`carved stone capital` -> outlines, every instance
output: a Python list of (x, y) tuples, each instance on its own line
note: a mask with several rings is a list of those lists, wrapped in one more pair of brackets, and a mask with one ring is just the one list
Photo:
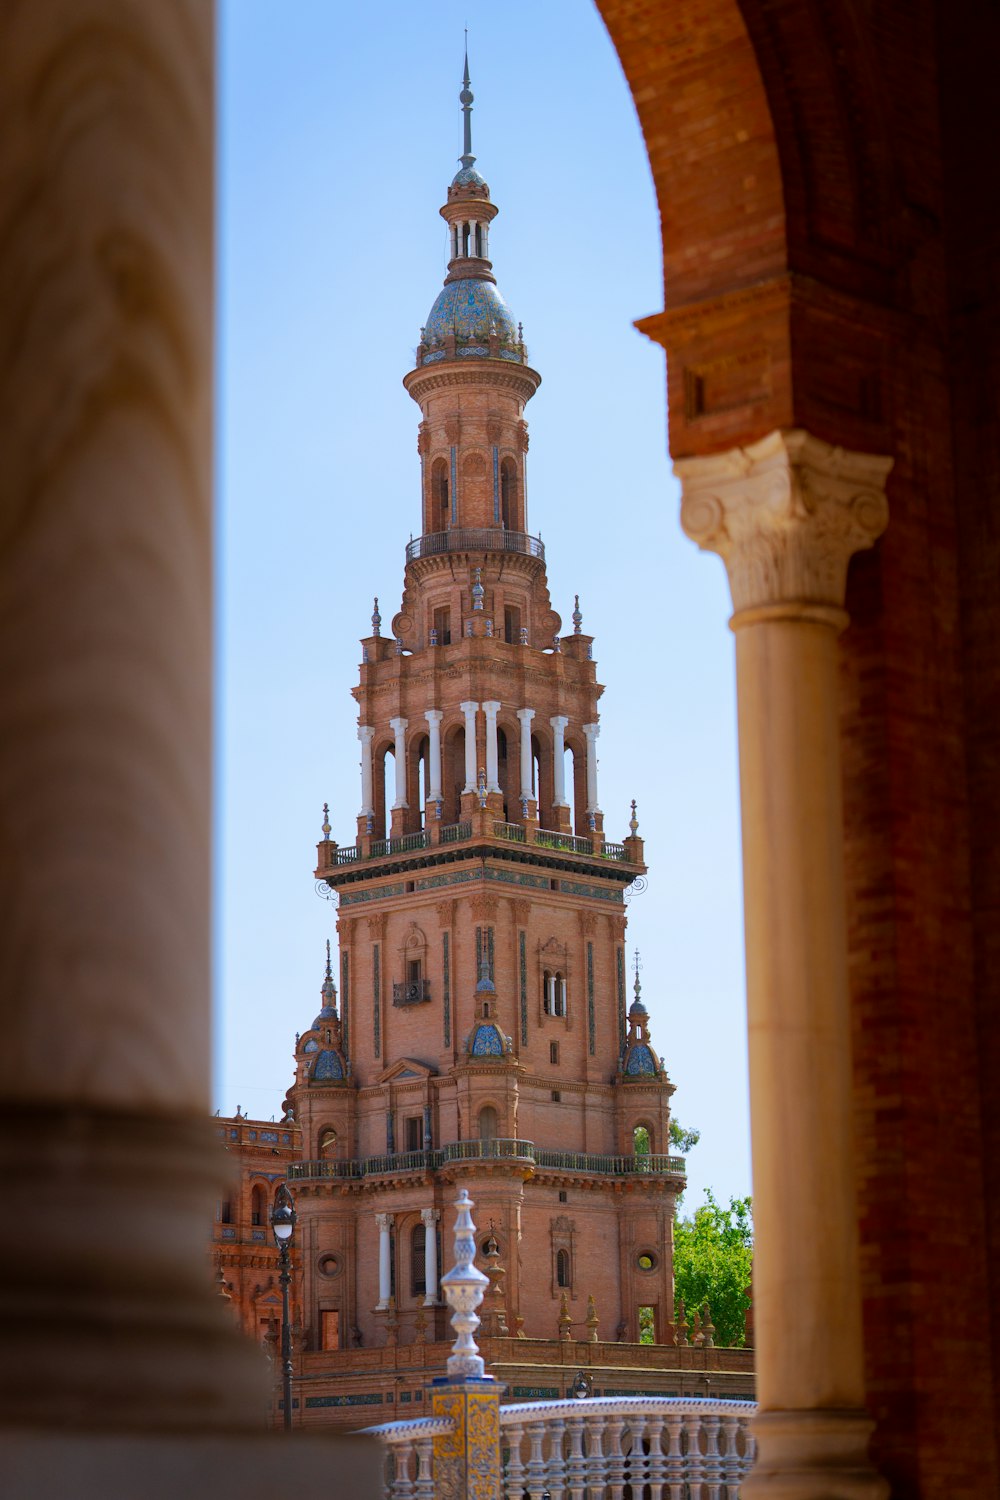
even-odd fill
[(685, 533), (703, 549), (719, 553), (727, 568), (735, 612), (793, 606), (839, 611), (843, 609), (848, 561), (855, 552), (872, 546), (888, 524), (885, 484), (893, 459), (884, 456), (852, 452), (826, 444), (800, 429), (777, 430), (753, 445), (719, 454), (678, 460), (673, 467), (682, 485), (681, 523)]

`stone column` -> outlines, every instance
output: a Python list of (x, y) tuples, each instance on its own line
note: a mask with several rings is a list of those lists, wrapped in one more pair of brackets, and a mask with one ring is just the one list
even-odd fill
[(440, 1211), (432, 1208), (421, 1209), (421, 1218), (425, 1228), (425, 1289), (424, 1306), (436, 1306), (438, 1301), (437, 1274), (437, 1222), (440, 1217)]
[(465, 779), (464, 793), (476, 792), (477, 788), (477, 764), (476, 719), (479, 706), (476, 702), (467, 701), (458, 704), (465, 717)]
[(429, 737), (428, 756), (428, 774), (429, 786), (428, 797), (430, 801), (435, 802), (441, 799), (441, 753), (440, 726), (443, 716), (442, 710), (431, 709), (425, 712), (425, 718), (428, 724)]
[(498, 779), (498, 755), (497, 716), (502, 705), (497, 701), (485, 701), (482, 706), (485, 717), (486, 741), (486, 778), (487, 792), (501, 792)]
[(408, 802), (406, 792), (406, 758), (405, 735), (408, 724), (407, 718), (396, 717), (389, 720), (390, 728), (394, 731), (395, 743), (394, 749), (395, 797), (391, 811), (408, 809)]
[(597, 769), (597, 747), (596, 743), (600, 730), (600, 723), (591, 723), (583, 726), (587, 742), (586, 774), (587, 792), (587, 814), (601, 812), (598, 800)]
[(837, 654), (849, 557), (874, 543), (888, 522), (884, 486), (892, 460), (830, 448), (803, 431), (775, 432), (746, 449), (676, 463), (683, 490), (682, 525), (691, 538), (726, 561), (735, 610), (744, 871), (755, 1228), (754, 1302), (758, 1357), (757, 1464), (742, 1488), (743, 1496), (807, 1500), (874, 1500), (888, 1492), (867, 1459), (871, 1423), (865, 1413), (856, 1200), (853, 1168), (850, 1033), (845, 928)]
[(362, 1453), (287, 1445), (265, 1431), (268, 1379), (259, 1352), (241, 1335), (212, 1288), (206, 1249), (215, 1201), (226, 1193), (229, 1173), (208, 1125), (210, 1046), (214, 5), (136, 5), (130, 0), (50, 0), (4, 6), (0, 33), (0, 399), (4, 429), (0, 484), (0, 782), (3, 1047), (0, 1053), (0, 1163), (8, 1203), (21, 1217), (0, 1240), (0, 1403), (4, 1500), (63, 1495), (217, 1496), (221, 1474), (245, 1500), (262, 1500), (288, 1481), (302, 1497), (328, 1493), (332, 1457), (349, 1492), (368, 1493)]
[(373, 726), (359, 725), (357, 732), (362, 748), (362, 805), (360, 815), (365, 818), (374, 814), (373, 787), (372, 744), (375, 731)]
[(531, 801), (536, 794), (532, 787), (532, 767), (531, 726), (536, 710), (529, 708), (523, 708), (516, 713), (521, 725), (520, 748), (520, 764), (521, 796), (523, 800)]
[(565, 716), (556, 716), (549, 719), (553, 732), (553, 747), (554, 807), (569, 807), (565, 793), (565, 751), (564, 734), (570, 720)]
[(391, 1296), (391, 1228), (395, 1216), (390, 1213), (377, 1213), (375, 1217), (379, 1233), (379, 1298), (376, 1310), (384, 1310), (388, 1308)]

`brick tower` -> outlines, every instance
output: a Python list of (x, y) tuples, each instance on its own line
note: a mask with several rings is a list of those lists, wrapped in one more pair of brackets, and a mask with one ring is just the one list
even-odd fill
[(363, 781), (356, 843), (337, 845), (326, 819), (316, 872), (323, 892), (339, 897), (340, 998), (327, 978), (317, 1019), (297, 1040), (297, 1073), (287, 1104), (302, 1132), (303, 1160), (291, 1170), (300, 1215), (304, 1313), (310, 1350), (348, 1350), (444, 1340), (448, 1332), (437, 1294), (442, 1236), (457, 1182), (469, 1187), (496, 1288), (488, 1306), (494, 1332), (543, 1339), (582, 1337), (591, 1295), (607, 1338), (639, 1339), (639, 1318), (668, 1343), (674, 1321), (670, 1231), (684, 1164), (667, 1156), (670, 1084), (649, 1039), (646, 1010), (639, 998), (627, 1009), (624, 892), (645, 870), (635, 817), (624, 843), (607, 843), (597, 794), (598, 683), (578, 604), (566, 636), (549, 598), (543, 543), (529, 531), (524, 408), (541, 382), (494, 278), (488, 238), (497, 209), (471, 152), (469, 68), (462, 88), (466, 148), (442, 209), (452, 249), (444, 286), (430, 312), (405, 387), (420, 409), (420, 536), (407, 547), (402, 605), (384, 636), (377, 601), (356, 687)]

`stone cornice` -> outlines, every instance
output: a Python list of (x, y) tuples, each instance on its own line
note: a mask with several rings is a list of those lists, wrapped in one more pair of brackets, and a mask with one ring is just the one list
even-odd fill
[(530, 399), (541, 383), (541, 375), (527, 365), (516, 365), (511, 362), (496, 359), (480, 358), (463, 362), (453, 361), (412, 369), (403, 379), (404, 388), (416, 401), (433, 391), (478, 384), (511, 391), (523, 401)]
[(855, 552), (872, 546), (889, 522), (884, 486), (893, 460), (885, 456), (851, 452), (822, 442), (801, 429), (775, 431), (755, 444), (714, 455), (678, 460), (673, 467), (682, 485), (681, 523), (685, 533), (703, 549), (718, 553), (726, 564), (738, 625), (747, 610), (827, 617), (829, 623), (842, 623), (848, 561)]

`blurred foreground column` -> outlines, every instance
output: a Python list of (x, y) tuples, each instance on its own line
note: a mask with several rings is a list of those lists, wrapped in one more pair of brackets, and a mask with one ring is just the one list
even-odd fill
[(755, 1234), (754, 1307), (758, 1368), (757, 1463), (740, 1491), (749, 1500), (878, 1500), (889, 1491), (867, 1460), (870, 1421), (865, 1413), (856, 1198), (853, 1171), (850, 1036), (844, 896), (837, 636), (848, 620), (843, 608), (848, 561), (853, 553), (874, 543), (888, 522), (884, 486), (892, 460), (830, 448), (800, 429), (774, 433), (746, 449), (676, 462), (683, 491), (681, 523), (692, 540), (724, 557), (734, 602), (744, 869)]
[[(0, 988), (3, 1006), (0, 1155), (7, 1213), (0, 1245), (0, 1444), (5, 1497), (117, 1495), (270, 1495), (292, 1483), (299, 1495), (330, 1494), (330, 1442), (297, 1437), (295, 1447), (263, 1431), (267, 1383), (259, 1354), (235, 1332), (211, 1286), (206, 1243), (223, 1164), (208, 1132), (210, 1017), (211, 542), (214, 6), (200, 0), (8, 0), (0, 13)], [(363, 1450), (335, 1444), (337, 1477), (345, 1492), (374, 1493), (374, 1469)]]

